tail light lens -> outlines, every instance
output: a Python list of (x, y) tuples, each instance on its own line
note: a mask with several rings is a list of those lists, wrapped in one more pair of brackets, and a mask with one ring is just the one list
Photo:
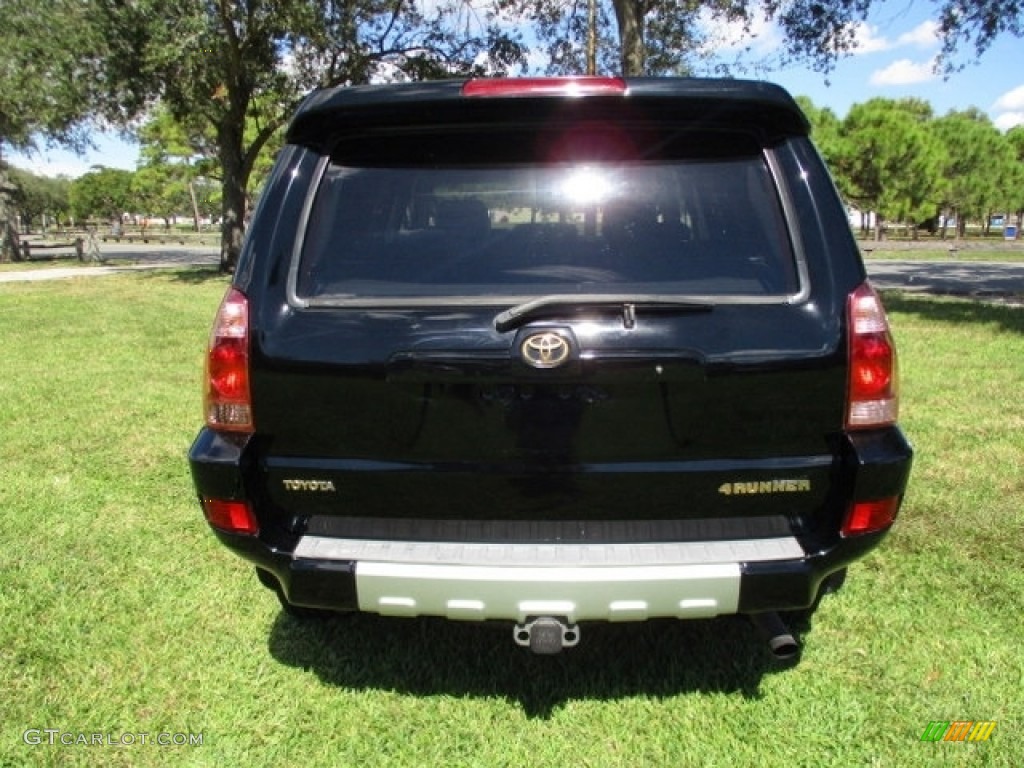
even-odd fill
[(898, 415), (898, 389), (897, 356), (888, 321), (880, 298), (868, 283), (864, 283), (850, 295), (848, 301), (849, 357), (849, 372), (846, 423), (848, 429), (864, 429), (890, 425), (896, 422)]
[(207, 425), (214, 430), (247, 433), (253, 432), (253, 424), (249, 382), (249, 332), (248, 303), (245, 295), (232, 287), (226, 294), (217, 313), (209, 345), (206, 364), (205, 415)]
[(248, 502), (242, 501), (203, 498), (201, 502), (205, 517), (210, 525), (225, 532), (249, 535), (257, 535), (259, 528), (253, 508)]
[(890, 497), (877, 500), (856, 502), (850, 505), (840, 533), (845, 537), (878, 531), (890, 526), (894, 521), (900, 506), (900, 497)]

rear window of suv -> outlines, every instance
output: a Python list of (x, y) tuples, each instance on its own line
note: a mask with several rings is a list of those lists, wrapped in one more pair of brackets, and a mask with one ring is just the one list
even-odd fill
[(799, 293), (799, 272), (769, 156), (752, 137), (742, 133), (631, 131), (597, 125), (562, 131), (472, 131), (369, 137), (338, 143), (307, 206), (304, 231), (292, 268), (293, 296), (303, 303), (378, 304), (499, 303), (555, 294), (676, 295), (759, 301)]

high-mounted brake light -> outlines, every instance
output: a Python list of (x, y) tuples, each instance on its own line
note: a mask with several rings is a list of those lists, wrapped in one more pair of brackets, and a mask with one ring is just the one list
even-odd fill
[(576, 77), (471, 79), (462, 86), (462, 95), (468, 97), (501, 97), (546, 96), (577, 97), (601, 95), (623, 95), (627, 89), (626, 83), (621, 77), (579, 76)]
[(864, 429), (890, 425), (896, 422), (898, 415), (898, 377), (896, 352), (888, 321), (879, 296), (868, 283), (864, 283), (848, 297), (848, 345), (849, 373), (846, 418), (846, 426), (850, 429)]
[(253, 432), (253, 424), (249, 382), (249, 342), (248, 303), (245, 295), (232, 287), (226, 294), (217, 313), (209, 345), (206, 364), (205, 412), (206, 424), (214, 430), (248, 433)]

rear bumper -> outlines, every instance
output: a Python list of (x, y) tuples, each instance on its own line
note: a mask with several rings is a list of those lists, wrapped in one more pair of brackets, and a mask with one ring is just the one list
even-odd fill
[[(513, 543), (501, 541), (415, 541), (304, 533), (304, 525), (267, 527), (257, 536), (236, 535), (213, 529), (223, 543), (276, 581), (285, 600), (297, 606), (400, 616), (432, 615), (461, 620), (509, 620), (522, 623), (532, 616), (559, 616), (571, 621), (635, 621), (658, 617), (701, 618), (724, 614), (795, 610), (813, 605), (823, 581), (873, 549), (886, 534), (886, 530), (845, 538), (835, 536), (842, 512), (838, 503), (818, 530), (800, 539), (795, 535), (742, 536), (705, 541)], [(844, 480), (836, 486), (845, 498), (868, 499), (904, 494), (912, 451), (897, 429), (884, 434), (852, 436), (846, 447)], [(261, 506), (259, 484), (253, 478), (256, 462), (246, 461), (246, 446), (203, 433), (189, 454), (198, 495), (254, 500), (257, 508)]]
[(576, 621), (638, 621), (660, 617), (688, 619), (720, 615), (799, 609), (813, 604), (823, 580), (875, 546), (885, 532), (863, 535), (827, 552), (807, 554), (795, 538), (638, 545), (510, 545), (376, 541), (302, 537), (293, 552), (276, 551), (255, 538), (216, 532), (224, 543), (276, 579), (285, 598), (293, 605), (343, 611), (363, 611), (392, 616), (440, 616), (456, 620), (510, 620), (523, 623), (533, 616), (557, 616)]
[[(608, 544), (487, 544), (473, 545), (433, 542), (390, 542), (303, 537), (291, 558), (298, 570), (315, 570), (341, 563), (354, 581), (358, 610), (396, 616), (436, 615), (458, 620), (514, 620), (522, 623), (535, 616), (557, 616), (576, 621), (637, 621), (655, 617), (700, 618), (738, 611), (741, 579), (739, 556), (764, 560), (781, 560), (802, 554), (798, 543), (793, 538), (710, 543)], [(330, 595), (302, 594), (302, 588), (293, 578), (291, 599), (330, 600)]]

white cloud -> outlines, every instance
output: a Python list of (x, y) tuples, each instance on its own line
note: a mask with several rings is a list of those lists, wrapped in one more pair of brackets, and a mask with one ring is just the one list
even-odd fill
[(899, 59), (888, 66), (873, 73), (870, 78), (870, 84), (880, 86), (887, 86), (906, 85), (920, 83), (935, 79), (934, 60), (916, 63), (908, 59)]
[(544, 48), (537, 46), (531, 46), (527, 53), (527, 61), (520, 69), (520, 74), (543, 73), (550, 62), (549, 54)]
[[(709, 36), (703, 52), (707, 54), (734, 53), (765, 56), (776, 53), (785, 46), (784, 36), (777, 24), (765, 18), (760, 4), (756, 2), (752, 6), (750, 29), (745, 32), (742, 24), (732, 23), (716, 18), (707, 10), (701, 11), (700, 26)], [(856, 56), (876, 54), (901, 48), (935, 48), (938, 44), (938, 23), (928, 20), (892, 40), (885, 33), (888, 28), (864, 21), (857, 23), (853, 30), (853, 44), (849, 54)], [(916, 65), (908, 60), (901, 60), (875, 74), (879, 80), (874, 84), (899, 84), (914, 83), (932, 79), (932, 62)]]
[(759, 8), (755, 7), (751, 18), (749, 30), (745, 30), (742, 24), (727, 21), (721, 18), (715, 18), (708, 10), (702, 10), (699, 25), (708, 36), (706, 47), (707, 52), (722, 51), (738, 52), (743, 50), (760, 55), (766, 55), (776, 52), (784, 42), (778, 26), (764, 17)]
[(1020, 111), (1024, 111), (1024, 85), (1021, 85), (1001, 95), (993, 106), (993, 110)]
[(861, 22), (856, 26), (854, 34), (855, 36), (854, 53), (859, 54), (868, 54), (887, 50), (892, 47), (890, 42), (883, 36), (878, 36), (878, 28), (865, 22)]
[(54, 178), (62, 176), (70, 178), (77, 178), (91, 170), (91, 166), (88, 162), (71, 160), (67, 161), (49, 161), (30, 157), (21, 156), (10, 159), (11, 165), (29, 171), (35, 175)]
[(1020, 125), (1024, 125), (1024, 111), (1018, 112), (1006, 112), (999, 115), (993, 120), (994, 124), (1000, 131), (1004, 132), (1008, 131), (1012, 128)]
[(997, 113), (993, 121), (996, 127), (1004, 132), (1018, 125), (1024, 125), (1024, 85), (1020, 85), (1003, 94), (997, 99), (992, 108), (992, 113)]
[(928, 20), (923, 22), (909, 32), (900, 35), (897, 41), (898, 45), (916, 46), (924, 48), (933, 47), (939, 43), (938, 28), (938, 24), (934, 21)]
[(938, 24), (933, 21), (925, 21), (913, 29), (898, 36), (894, 43), (881, 33), (879, 27), (865, 22), (858, 23), (854, 31), (855, 39), (854, 54), (870, 54), (905, 47), (932, 48), (938, 44)]

